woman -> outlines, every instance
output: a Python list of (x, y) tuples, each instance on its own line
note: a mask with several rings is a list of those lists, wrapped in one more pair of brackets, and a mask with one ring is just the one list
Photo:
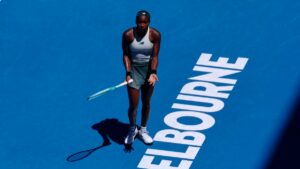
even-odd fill
[[(150, 16), (149, 12), (143, 10), (136, 13), (136, 27), (126, 30), (123, 34), (122, 40), (123, 56), (123, 62), (125, 67), (126, 73), (126, 81), (133, 79), (133, 82), (129, 84), (127, 88), (129, 100), (128, 116), (130, 124), (130, 129), (128, 134), (124, 141), (125, 145), (129, 145), (133, 143), (135, 137), (137, 136), (146, 144), (153, 144), (153, 139), (148, 135), (147, 126), (147, 122), (149, 117), (150, 109), (150, 102), (151, 98), (154, 88), (155, 83), (158, 81), (157, 73), (158, 61), (158, 55), (160, 47), (160, 41), (161, 37), (159, 31), (153, 28), (149, 28), (150, 20)], [(142, 109), (142, 114), (141, 125), (140, 129), (137, 128), (136, 121), (136, 117), (139, 99), (141, 93)]]

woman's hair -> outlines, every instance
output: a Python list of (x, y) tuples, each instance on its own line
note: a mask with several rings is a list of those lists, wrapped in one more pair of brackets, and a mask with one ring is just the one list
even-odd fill
[(136, 17), (136, 21), (138, 17), (141, 16), (146, 16), (149, 20), (149, 22), (151, 17), (149, 12), (145, 10), (141, 10), (137, 12)]

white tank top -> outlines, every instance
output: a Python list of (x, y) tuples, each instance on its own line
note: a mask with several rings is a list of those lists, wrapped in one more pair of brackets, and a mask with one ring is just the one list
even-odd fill
[(139, 37), (136, 32), (135, 27), (134, 30), (134, 39), (132, 43), (129, 46), (130, 51), (132, 60), (135, 63), (144, 63), (149, 62), (152, 55), (153, 49), (153, 43), (150, 41), (149, 36), (150, 28), (149, 26), (146, 35), (143, 37)]

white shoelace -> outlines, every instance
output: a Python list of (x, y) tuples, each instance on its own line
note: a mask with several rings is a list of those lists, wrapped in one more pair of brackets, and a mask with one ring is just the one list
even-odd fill
[(141, 133), (145, 134), (143, 133), (148, 134), (150, 133), (146, 130), (141, 130)]

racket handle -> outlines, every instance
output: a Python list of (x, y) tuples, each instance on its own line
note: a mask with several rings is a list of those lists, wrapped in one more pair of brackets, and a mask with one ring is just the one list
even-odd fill
[(133, 82), (133, 79), (130, 79), (128, 82), (126, 81), (120, 84), (115, 86), (117, 88), (124, 86)]

